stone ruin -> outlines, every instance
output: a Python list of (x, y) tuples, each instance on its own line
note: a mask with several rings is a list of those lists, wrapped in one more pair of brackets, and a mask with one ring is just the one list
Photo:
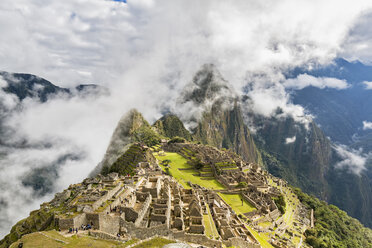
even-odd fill
[[(155, 236), (162, 236), (186, 242), (192, 242), (211, 247), (231, 246), (244, 247), (260, 247), (258, 242), (241, 219), (225, 201), (214, 191), (190, 183), (190, 188), (185, 188), (171, 177), (164, 174), (158, 164), (154, 165), (144, 162), (139, 162), (136, 167), (136, 177), (120, 176), (116, 173), (111, 173), (106, 176), (99, 175), (94, 178), (87, 178), (80, 184), (71, 185), (67, 190), (57, 194), (51, 205), (56, 207), (62, 204), (65, 209), (55, 217), (56, 225), (62, 230), (81, 227), (88, 224), (92, 226), (91, 234), (96, 236), (114, 239), (119, 234), (122, 239), (146, 239)], [(277, 226), (280, 231), (285, 232), (287, 228), (272, 197), (278, 197), (281, 193), (279, 189), (270, 186), (268, 182), (270, 180), (282, 186), (285, 182), (271, 176), (252, 163), (248, 164), (235, 154), (230, 152), (222, 152), (212, 147), (195, 151), (199, 145), (178, 144), (166, 148), (172, 151), (178, 152), (185, 147), (194, 154), (181, 154), (189, 159), (199, 159), (208, 165), (213, 175), (227, 189), (220, 192), (227, 194), (239, 194), (257, 210), (244, 214), (252, 220), (254, 226), (259, 225), (257, 219), (271, 221)], [(233, 163), (236, 168), (226, 170), (219, 174), (215, 173), (220, 162)], [(217, 231), (212, 237), (207, 235), (206, 227), (212, 225)], [(299, 230), (309, 223), (298, 221), (295, 227)], [(245, 182), (245, 187), (236, 187), (241, 182)], [(307, 213), (305, 208), (301, 213), (304, 217)]]

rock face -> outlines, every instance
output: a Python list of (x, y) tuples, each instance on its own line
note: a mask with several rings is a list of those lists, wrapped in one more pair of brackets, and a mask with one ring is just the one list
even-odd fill
[(201, 70), (197, 72), (192, 81), (185, 88), (181, 96), (180, 103), (185, 106), (189, 106), (192, 110), (187, 112), (193, 115), (182, 118), (185, 123), (191, 123), (191, 127), (194, 139), (200, 141), (204, 144), (208, 144), (220, 148), (228, 148), (232, 149), (246, 160), (250, 162), (260, 162), (260, 156), (257, 150), (253, 139), (245, 123), (244, 125), (238, 97), (227, 81), (225, 81), (217, 70), (213, 65), (204, 65)]
[(135, 131), (144, 126), (146, 127), (150, 127), (149, 123), (144, 119), (141, 113), (134, 109), (132, 109), (126, 114), (121, 118), (111, 138), (110, 142), (103, 159), (94, 170), (90, 175), (97, 175), (101, 171), (103, 167), (109, 167), (123, 154), (128, 150), (131, 144), (132, 140), (132, 135)]
[(160, 119), (155, 122), (153, 126), (158, 133), (163, 136), (170, 138), (177, 136), (185, 138), (187, 140), (191, 140), (192, 136), (190, 132), (185, 128), (182, 122), (177, 116), (172, 114), (169, 114), (164, 116)]
[[(286, 179), (292, 184), (301, 187), (304, 191), (311, 192), (326, 200), (328, 194), (327, 191), (328, 184), (325, 177), (331, 163), (332, 153), (331, 143), (315, 123), (311, 122), (306, 130), (304, 125), (298, 124), (291, 118), (287, 118), (283, 120), (271, 119), (261, 119), (259, 124), (261, 127), (257, 132), (257, 140), (264, 152), (263, 157), (264, 162), (269, 170), (275, 175)], [(279, 160), (278, 163), (273, 163), (269, 154), (273, 155)]]
[[(313, 194), (322, 199), (341, 208), (354, 218), (358, 218), (361, 222), (367, 226), (372, 226), (372, 218), (370, 208), (372, 205), (372, 200), (371, 196), (372, 188), (369, 172), (363, 172), (359, 175), (356, 175), (346, 169), (335, 168), (335, 164), (341, 160), (332, 147), (332, 142), (326, 137), (321, 129), (317, 126), (315, 122), (311, 122), (308, 129), (289, 118), (284, 120), (270, 119), (264, 119), (256, 120), (256, 124), (261, 127), (256, 134), (256, 143), (261, 149), (263, 161), (269, 172), (288, 181), (292, 185), (299, 187), (305, 192)], [(293, 142), (286, 143), (286, 139), (295, 137)]]

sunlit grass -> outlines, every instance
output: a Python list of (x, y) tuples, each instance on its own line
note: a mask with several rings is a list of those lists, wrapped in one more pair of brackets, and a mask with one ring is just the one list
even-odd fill
[[(182, 186), (186, 188), (191, 188), (187, 183), (189, 181), (194, 184), (197, 184), (203, 187), (217, 190), (224, 189), (224, 186), (218, 182), (214, 179), (201, 180), (201, 177), (192, 175), (198, 173), (198, 171), (194, 169), (188, 164), (186, 159), (179, 154), (175, 153), (164, 152), (162, 156), (157, 153), (154, 153), (155, 157), (160, 161), (169, 160), (171, 161), (169, 165), (169, 171), (170, 175), (174, 177)], [(166, 172), (166, 167), (160, 164), (161, 168)], [(180, 169), (188, 169), (186, 170), (178, 170)]]
[[(257, 209), (248, 202), (244, 200), (240, 194), (228, 194), (218, 193), (225, 202), (230, 205), (237, 214), (241, 214), (244, 215), (244, 213), (252, 212), (253, 211)], [(243, 205), (242, 202), (242, 198), (243, 200)]]

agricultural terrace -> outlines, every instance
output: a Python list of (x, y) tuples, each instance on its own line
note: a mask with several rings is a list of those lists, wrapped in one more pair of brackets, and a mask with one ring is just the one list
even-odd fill
[(250, 204), (250, 203), (243, 199), (241, 195), (239, 194), (230, 194), (218, 193), (225, 202), (232, 207), (232, 208), (237, 214), (241, 214), (243, 215), (246, 213), (254, 211), (256, 208)]
[[(225, 187), (214, 179), (204, 178), (197, 176), (200, 172), (187, 163), (187, 159), (186, 159), (177, 153), (167, 152), (160, 152), (156, 153), (153, 153), (155, 157), (159, 160), (159, 164), (164, 171), (169, 173), (173, 177), (185, 188), (189, 189), (190, 187), (187, 182), (192, 182), (190, 183), (197, 184), (208, 189), (221, 190)], [(168, 160), (170, 161), (168, 166), (163, 165), (161, 161)]]

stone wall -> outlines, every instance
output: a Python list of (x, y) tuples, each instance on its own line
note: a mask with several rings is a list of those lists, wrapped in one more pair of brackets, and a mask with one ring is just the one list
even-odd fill
[(57, 220), (58, 225), (61, 230), (65, 230), (71, 228), (75, 227), (74, 226), (74, 222), (73, 218), (67, 219), (62, 219), (58, 218)]
[(110, 234), (115, 235), (118, 233), (119, 233), (120, 225), (120, 217), (118, 216), (113, 216), (102, 214), (100, 214), (99, 217), (100, 226), (99, 230)]
[(261, 246), (257, 243), (258, 244), (253, 243), (249, 243), (243, 239), (239, 237), (236, 237), (232, 238), (228, 239), (230, 240), (224, 241), (224, 244), (228, 247), (232, 246), (232, 247), (249, 248), (260, 248)]
[(190, 233), (203, 234), (204, 232), (204, 226), (202, 225), (190, 225), (189, 230)]
[(196, 234), (190, 234), (183, 232), (174, 232), (172, 236), (173, 238), (181, 241), (195, 243), (203, 245), (209, 247), (222, 247), (222, 241), (212, 240), (208, 238), (204, 235)]
[(151, 194), (149, 194), (144, 203), (142, 207), (138, 212), (138, 217), (135, 222), (135, 226), (137, 226), (138, 227), (141, 223), (142, 219), (143, 221), (144, 216), (146, 213), (152, 201), (152, 197)]
[(122, 185), (120, 182), (116, 187), (108, 191), (107, 192), (107, 193), (98, 200), (92, 204), (93, 211), (99, 208), (102, 204), (103, 203), (112, 198), (115, 193), (122, 187)]
[(125, 220), (129, 222), (135, 222), (138, 217), (138, 214), (133, 208), (123, 207), (122, 206), (121, 211), (123, 211), (125, 215)]
[(257, 209), (259, 210), (261, 208), (258, 204), (245, 194), (243, 193), (242, 195), (243, 199), (247, 201), (251, 204)]
[(86, 219), (87, 223), (85, 224), (89, 224), (92, 225), (93, 230), (94, 229), (98, 229), (100, 228), (99, 215), (100, 214), (92, 213), (87, 213), (86, 215)]

